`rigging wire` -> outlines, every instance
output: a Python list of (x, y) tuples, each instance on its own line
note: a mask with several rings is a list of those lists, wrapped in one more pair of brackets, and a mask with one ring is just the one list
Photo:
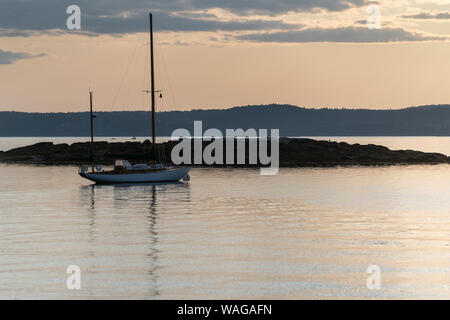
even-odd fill
[[(156, 49), (154, 53), (154, 57), (155, 61), (154, 65), (155, 69), (155, 90), (158, 91), (163, 87), (163, 83), (161, 75), (160, 68), (158, 61), (158, 46), (154, 46)], [(159, 92), (155, 92), (155, 108), (155, 112), (157, 112), (159, 108), (158, 105), (159, 99), (158, 101), (158, 96), (156, 96), (156, 94)], [(156, 44), (156, 35), (154, 32), (154, 40)], [(160, 82), (157, 81), (160, 80)]]
[[(162, 45), (157, 46), (157, 48), (159, 52), (159, 56), (161, 57), (163, 72), (164, 70), (168, 86), (169, 94), (172, 104), (173, 107), (176, 107), (174, 90), (173, 89), (170, 79), (170, 77), (167, 69), (163, 52)], [(155, 36), (157, 43), (161, 43), (159, 41), (158, 35)]]
[(147, 99), (146, 99), (148, 94), (145, 91), (149, 89), (146, 86), (146, 78), (148, 66), (149, 54), (149, 49), (147, 45), (147, 43), (145, 43), (145, 49), (143, 74), (142, 90), (141, 94), (142, 98), (142, 104), (143, 110), (146, 110), (147, 105), (146, 103)]
[(129, 71), (131, 65), (135, 55), (140, 42), (141, 41), (137, 41), (136, 46), (135, 46), (129, 62), (126, 69), (124, 76), (122, 78), (119, 88), (116, 92), (112, 105), (113, 109), (115, 106), (115, 104), (120, 92), (122, 88)]

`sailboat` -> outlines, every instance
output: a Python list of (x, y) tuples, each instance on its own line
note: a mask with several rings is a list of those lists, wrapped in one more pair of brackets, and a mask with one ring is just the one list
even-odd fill
[(189, 180), (189, 173), (190, 167), (167, 166), (159, 161), (157, 157), (156, 146), (155, 113), (155, 93), (160, 92), (155, 90), (154, 62), (153, 43), (153, 24), (152, 13), (149, 14), (150, 22), (150, 48), (151, 70), (151, 90), (148, 92), (151, 93), (152, 119), (152, 147), (153, 163), (147, 164), (131, 164), (129, 161), (120, 159), (115, 161), (113, 169), (108, 171), (103, 170), (100, 166), (94, 164), (94, 152), (93, 123), (93, 94), (90, 90), (90, 116), (91, 138), (90, 150), (91, 166), (85, 165), (79, 168), (78, 172), (80, 176), (96, 183), (138, 183), (167, 182), (185, 180)]

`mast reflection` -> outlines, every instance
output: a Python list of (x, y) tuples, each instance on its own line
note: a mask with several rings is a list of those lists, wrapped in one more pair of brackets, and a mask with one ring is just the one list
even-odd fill
[[(148, 293), (148, 298), (154, 298), (160, 296), (160, 287), (158, 274), (160, 250), (158, 249), (159, 243), (159, 239), (158, 224), (160, 216), (166, 212), (164, 203), (169, 199), (177, 198), (177, 202), (182, 201), (190, 202), (189, 184), (181, 182), (174, 183), (125, 184), (111, 185), (98, 185), (94, 184), (89, 186), (83, 187), (82, 198), (89, 199), (89, 241), (94, 251), (97, 246), (101, 247), (101, 243), (95, 244), (103, 237), (98, 232), (103, 229), (96, 225), (96, 220), (100, 215), (111, 213), (111, 211), (103, 207), (107, 204), (111, 205), (109, 198), (113, 201), (114, 215), (122, 219), (137, 217), (143, 218), (147, 221), (148, 247), (145, 254), (148, 262), (148, 267), (147, 272), (148, 276), (147, 281), (149, 282)], [(127, 214), (124, 216), (116, 214), (126, 210)], [(93, 251), (91, 256), (96, 256)]]

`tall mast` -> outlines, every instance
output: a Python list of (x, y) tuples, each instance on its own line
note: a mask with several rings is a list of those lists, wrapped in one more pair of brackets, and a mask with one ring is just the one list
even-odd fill
[(155, 85), (154, 68), (154, 64), (153, 41), (153, 29), (152, 14), (150, 11), (149, 15), (150, 21), (150, 42), (151, 76), (151, 96), (152, 118), (152, 148), (154, 159), (153, 159), (156, 163), (157, 158), (156, 153), (156, 141), (155, 118)]
[(93, 111), (93, 92), (91, 91), (89, 91), (90, 99), (90, 133), (91, 137), (90, 150), (90, 158), (92, 167), (92, 171), (94, 171), (94, 137), (93, 118), (94, 118)]

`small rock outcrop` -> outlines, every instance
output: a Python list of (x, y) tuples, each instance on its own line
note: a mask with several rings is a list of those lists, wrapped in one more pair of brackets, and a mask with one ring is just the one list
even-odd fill
[[(437, 153), (427, 153), (409, 150), (394, 151), (382, 146), (341, 143), (326, 141), (319, 141), (311, 139), (289, 138), (282, 138), (279, 145), (280, 161), (280, 167), (323, 166), (354, 165), (379, 165), (402, 164), (429, 164), (450, 163), (450, 157)], [(58, 165), (71, 164), (80, 164), (90, 162), (89, 154), (90, 146), (89, 142), (68, 144), (54, 144), (50, 142), (44, 142), (3, 152), (0, 152), (0, 162)], [(95, 152), (95, 162), (101, 164), (112, 164), (115, 159), (126, 159), (132, 162), (144, 162), (149, 160), (152, 149), (150, 141), (141, 142), (95, 142), (94, 146)], [(179, 142), (171, 141), (164, 143), (158, 144), (157, 153), (164, 162), (170, 163), (172, 148)], [(261, 166), (248, 164), (248, 140), (246, 140), (246, 164), (236, 165), (230, 165), (236, 167), (244, 167)], [(203, 149), (211, 142), (202, 142)], [(191, 143), (192, 147), (191, 153), (193, 158), (194, 143)], [(213, 166), (225, 166), (220, 163)], [(227, 153), (224, 147), (224, 158)], [(234, 144), (236, 152), (236, 140)]]

